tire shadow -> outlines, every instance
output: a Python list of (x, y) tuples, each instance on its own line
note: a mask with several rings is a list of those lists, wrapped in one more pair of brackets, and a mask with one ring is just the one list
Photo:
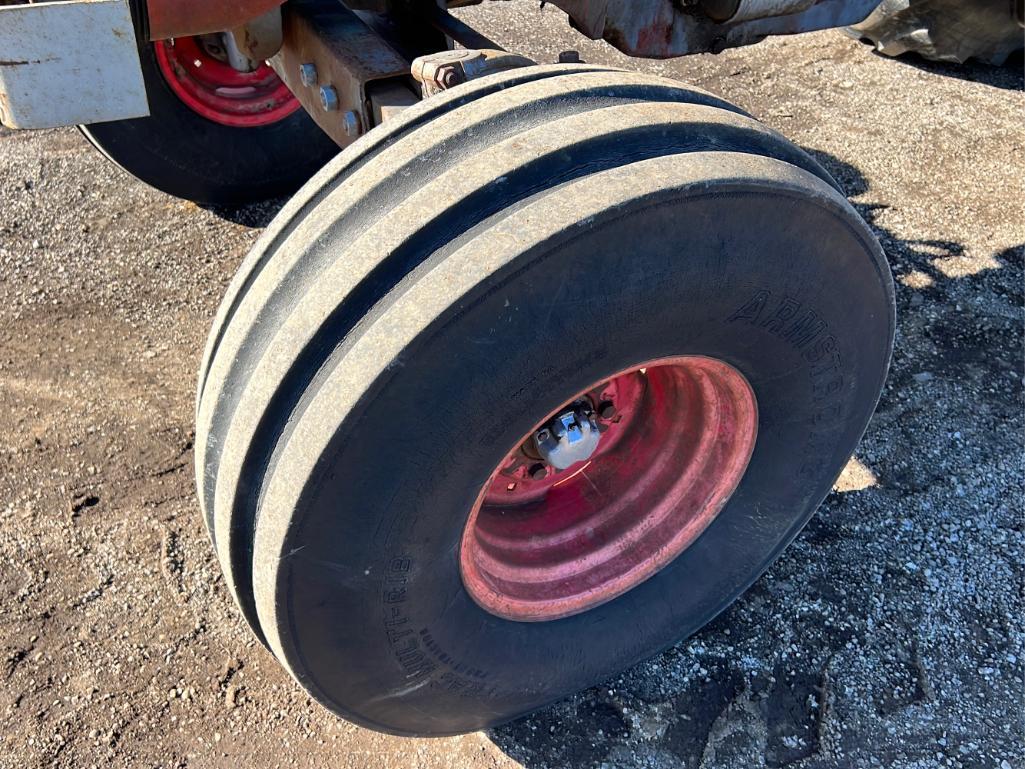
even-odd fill
[[(1023, 525), (1015, 509), (1021, 486), (1023, 256), (1025, 243), (972, 260), (959, 239), (903, 239), (881, 223), (888, 206), (870, 201), (868, 181), (858, 168), (831, 155), (808, 150), (838, 180), (887, 252), (895, 282), (898, 326), (891, 372), (876, 412), (856, 455), (876, 481), (851, 491), (830, 493), (804, 531), (757, 583), (703, 630), (612, 680), (487, 733), (498, 748), (528, 769), (642, 767), (675, 768), (910, 766), (963, 760), (963, 745), (973, 744), (972, 766), (1014, 764), (1023, 754), (1014, 737), (1025, 725), (1018, 706), (1021, 686), (994, 687), (979, 671), (1017, 681), (1014, 620), (1021, 612), (1021, 556), (1001, 543), (1021, 541)], [(1017, 713), (1008, 732), (985, 714)]]
[(286, 196), (235, 207), (204, 205), (196, 204), (204, 210), (224, 220), (250, 228), (265, 228), (290, 198)]

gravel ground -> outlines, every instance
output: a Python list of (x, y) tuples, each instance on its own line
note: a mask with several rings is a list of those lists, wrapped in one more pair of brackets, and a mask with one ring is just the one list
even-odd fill
[[(452, 739), (412, 740), (382, 736), (339, 721), (305, 697), (245, 629), (221, 582), (192, 494), (193, 379), (209, 322), (231, 273), (279, 203), (232, 211), (206, 211), (147, 189), (104, 161), (74, 130), (0, 134), (0, 677), (0, 767), (162, 766), (523, 767), (1025, 767), (1022, 470), (1022, 370), (1025, 117), (1020, 60), (1008, 68), (955, 68), (881, 58), (836, 31), (774, 41), (720, 55), (632, 65), (701, 85), (735, 101), (813, 152), (838, 177), (887, 250), (897, 285), (899, 335), (888, 387), (861, 447), (818, 515), (777, 564), (736, 604), (696, 636), (612, 681), (501, 729)], [(462, 14), (508, 46), (549, 61), (562, 49), (579, 47), (586, 61), (628, 64), (628, 60), (569, 31), (560, 12), (515, 1), (469, 9)]]

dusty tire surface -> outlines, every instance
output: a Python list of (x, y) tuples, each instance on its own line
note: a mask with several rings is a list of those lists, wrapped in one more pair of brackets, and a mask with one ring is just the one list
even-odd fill
[(153, 44), (140, 47), (140, 57), (150, 110), (148, 117), (81, 126), (82, 133), (110, 160), (145, 183), (171, 195), (206, 205), (236, 206), (294, 192), (338, 152), (338, 148), (301, 108), (275, 123), (253, 127), (238, 127), (219, 124), (196, 113), (175, 94), (158, 67)]
[[(314, 180), (246, 264), (212, 331), (197, 410), (197, 470), (207, 518), (229, 585), (250, 622), (301, 685), (330, 709), (358, 723), (398, 734), (451, 734), (492, 726), (601, 680), (703, 626), (751, 583), (807, 521), (852, 453), (882, 389), (893, 335), (893, 288), (876, 241), (815, 161), (779, 136), (708, 95), (665, 80), (619, 72), (541, 66), (509, 87), (465, 86), (479, 93), (436, 117), (371, 148), (372, 163), (342, 156)], [(487, 613), (469, 598), (461, 582), (457, 553), (466, 514), (502, 453), (536, 420), (592, 380), (645, 360), (676, 355), (707, 355), (726, 361), (746, 376), (758, 399), (759, 435), (748, 470), (724, 509), (697, 541), (653, 577), (614, 600), (575, 616), (543, 623), (514, 622)]]

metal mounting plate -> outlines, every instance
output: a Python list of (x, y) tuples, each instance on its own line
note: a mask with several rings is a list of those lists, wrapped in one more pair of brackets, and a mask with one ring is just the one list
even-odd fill
[[(341, 146), (348, 145), (377, 122), (368, 87), (370, 83), (385, 81), (400, 87), (411, 80), (408, 62), (355, 14), (334, 0), (296, 0), (286, 5), (283, 11), (283, 44), (280, 52), (271, 60), (271, 64), (317, 123)], [(326, 108), (321, 97), (321, 88), (332, 88), (332, 96)], [(417, 94), (409, 86), (407, 104), (417, 102)], [(301, 65), (312, 65), (306, 78), (301, 75)]]

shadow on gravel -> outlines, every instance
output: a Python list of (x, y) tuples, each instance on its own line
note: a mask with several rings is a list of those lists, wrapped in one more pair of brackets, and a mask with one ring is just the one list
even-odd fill
[(200, 207), (218, 217), (236, 224), (252, 228), (265, 228), (289, 199), (289, 197), (282, 197), (269, 200), (236, 207), (210, 206), (200, 206)]
[[(528, 769), (582, 768), (723, 769), (738, 767), (1019, 766), (1025, 756), (1018, 737), (1025, 728), (1021, 708), (1022, 522), (1017, 511), (1021, 494), (1023, 244), (994, 255), (972, 274), (949, 277), (965, 249), (956, 239), (904, 240), (878, 224), (884, 204), (854, 202), (887, 251), (896, 284), (898, 323), (896, 347), (887, 386), (857, 456), (875, 475), (864, 488), (830, 494), (800, 537), (750, 590), (698, 634), (604, 684), (488, 733), (496, 746)], [(811, 151), (853, 198), (870, 192), (860, 170), (827, 154)]]
[[(930, 73), (979, 83), (1006, 90), (1025, 91), (1025, 57), (1022, 50), (1011, 54), (1002, 65), (994, 65), (971, 60), (962, 64), (932, 61), (924, 58), (916, 53), (906, 53), (892, 60)], [(875, 55), (889, 59), (883, 54), (876, 52)]]

